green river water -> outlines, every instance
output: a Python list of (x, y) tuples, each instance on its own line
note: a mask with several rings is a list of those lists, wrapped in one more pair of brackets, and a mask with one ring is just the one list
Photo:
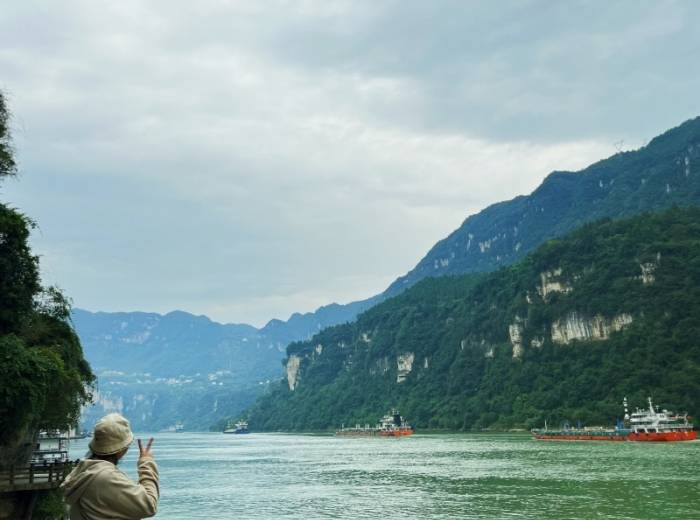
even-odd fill
[[(493, 519), (525, 518), (530, 519), (700, 519), (700, 441), (681, 443), (588, 442), (535, 441), (525, 434), (417, 434), (408, 438), (336, 438), (332, 436), (269, 434), (227, 435), (211, 433), (155, 433), (154, 450), (161, 474), (161, 501), (157, 518), (173, 520), (236, 518), (255, 519), (376, 518)], [(133, 446), (121, 467), (135, 479), (135, 458), (139, 449)], [(83, 455), (88, 441), (73, 441), (70, 452), (74, 458)]]

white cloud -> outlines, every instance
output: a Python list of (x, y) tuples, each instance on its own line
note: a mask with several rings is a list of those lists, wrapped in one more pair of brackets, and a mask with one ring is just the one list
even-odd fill
[[(699, 39), (688, 27), (687, 15), (695, 10), (692, 3), (672, 2), (663, 6), (670, 14), (658, 23), (658, 7), (626, 10), (615, 6), (571, 20), (571, 10), (532, 4), (539, 17), (523, 18), (521, 5), (464, 10), (460, 3), (441, 9), (422, 4), (351, 2), (95, 2), (76, 0), (63, 2), (14, 2), (0, 14), (0, 65), (15, 117), (15, 139), (24, 178), (4, 186), (4, 196), (38, 219), (43, 231), (34, 238), (48, 279), (65, 287), (77, 305), (92, 309), (190, 310), (224, 321), (261, 322), (332, 302), (371, 296), (414, 265), (429, 247), (485, 205), (531, 191), (549, 171), (582, 167), (613, 152), (613, 142), (623, 137), (631, 146), (692, 114), (696, 95), (679, 94), (678, 78), (698, 87), (682, 57), (662, 60), (667, 73), (652, 88), (638, 80), (649, 76), (648, 67), (637, 63), (651, 46), (679, 52)], [(640, 115), (656, 99), (654, 89), (678, 93), (654, 112)]]

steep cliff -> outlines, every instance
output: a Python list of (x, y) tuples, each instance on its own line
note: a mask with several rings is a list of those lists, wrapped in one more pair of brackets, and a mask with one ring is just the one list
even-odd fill
[(605, 422), (619, 414), (619, 404), (624, 396), (641, 403), (648, 394), (665, 405), (700, 412), (700, 348), (696, 339), (700, 333), (700, 209), (672, 209), (663, 214), (590, 224), (563, 239), (550, 241), (512, 267), (492, 273), (428, 279), (362, 314), (357, 322), (326, 329), (310, 340), (288, 346), (287, 378), (249, 411), (252, 426), (267, 429), (314, 429), (374, 420), (387, 409), (396, 406), (420, 427), (465, 428), (532, 426), (547, 418)]

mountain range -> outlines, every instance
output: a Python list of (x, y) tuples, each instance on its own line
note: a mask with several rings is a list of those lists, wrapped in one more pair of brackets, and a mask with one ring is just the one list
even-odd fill
[[(696, 118), (660, 135), (639, 150), (619, 153), (577, 172), (552, 172), (533, 193), (495, 204), (467, 218), (460, 227), (433, 247), (414, 269), (391, 284), (383, 293), (364, 300), (344, 305), (332, 304), (307, 314), (293, 314), (288, 321), (273, 320), (260, 330), (247, 325), (222, 325), (181, 312), (160, 315), (141, 313), (90, 313), (79, 310), (74, 311), (74, 322), (87, 355), (100, 377), (100, 395), (106, 411), (120, 395), (122, 410), (139, 412), (140, 427), (152, 429), (191, 416), (190, 429), (207, 427), (191, 413), (191, 402), (184, 408), (174, 404), (171, 411), (156, 421), (154, 402), (170, 392), (171, 383), (157, 395), (135, 391), (136, 374), (147, 372), (163, 377), (203, 378), (224, 370), (232, 385), (245, 396), (234, 406), (221, 406), (219, 398), (211, 394), (215, 385), (201, 384), (201, 410), (207, 409), (207, 419), (238, 414), (272, 380), (280, 377), (280, 363), (285, 357), (285, 347), (290, 342), (308, 339), (326, 327), (353, 321), (359, 314), (413, 286), (425, 278), (468, 273), (488, 272), (514, 263), (548, 240), (561, 236), (587, 223), (604, 217), (619, 218), (676, 206), (691, 206), (700, 203), (700, 118)], [(112, 381), (113, 377), (129, 379)]]

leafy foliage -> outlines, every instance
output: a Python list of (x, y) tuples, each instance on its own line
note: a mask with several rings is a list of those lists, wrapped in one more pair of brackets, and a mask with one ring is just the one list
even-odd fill
[(0, 204), (0, 334), (17, 332), (26, 318), (34, 311), (34, 296), (40, 292), (40, 286), (38, 276), (38, 258), (32, 255), (28, 245), (29, 230), (33, 223), (20, 213)]
[[(290, 344), (287, 353), (300, 359), (297, 387), (291, 392), (285, 379), (248, 411), (252, 429), (315, 430), (375, 421), (390, 408), (397, 407), (418, 427), (439, 429), (530, 428), (547, 420), (608, 424), (621, 413), (621, 400), (626, 395), (632, 404), (643, 405), (648, 394), (663, 406), (700, 413), (700, 209), (673, 209), (659, 215), (649, 214), (623, 221), (603, 220), (586, 226), (564, 238), (550, 241), (514, 266), (491, 273), (429, 279), (360, 315), (358, 322), (326, 329), (309, 341)], [(552, 339), (552, 325), (573, 316), (611, 320), (620, 315), (631, 315), (633, 323), (603, 339), (574, 340), (565, 345)], [(413, 366), (403, 382), (397, 383), (398, 355), (413, 354)], [(514, 357), (509, 327), (518, 325), (524, 350), (521, 357)], [(567, 289), (544, 294), (542, 286), (548, 272)], [(653, 283), (642, 282), (642, 265), (653, 265)]]
[[(26, 244), (26, 233), (23, 240), (5, 241), (0, 247), (0, 265), (3, 272), (0, 281), (4, 290), (1, 297), (0, 320), (0, 444), (27, 427), (64, 428), (77, 422), (81, 405), (89, 400), (89, 387), (94, 379), (89, 366), (84, 358), (79, 340), (68, 320), (69, 310), (68, 302), (55, 287), (43, 291), (39, 285), (36, 258), (32, 256)], [(12, 222), (15, 226), (24, 221), (18, 214), (18, 218), (0, 220), (0, 234), (12, 237), (14, 229), (2, 223)], [(0, 216), (13, 211), (0, 205)]]
[[(42, 289), (40, 282), (37, 256), (33, 255), (28, 245), (29, 232), (33, 224), (28, 218), (15, 210), (0, 204), (0, 445), (11, 446), (21, 436), (37, 428), (65, 428), (77, 422), (81, 405), (89, 399), (89, 390), (94, 378), (89, 366), (83, 357), (80, 343), (68, 319), (70, 312), (69, 303), (57, 288)], [(9, 146), (9, 136), (4, 99), (0, 93), (0, 177), (14, 173), (14, 163)]]
[(52, 490), (44, 491), (39, 494), (36, 506), (32, 514), (32, 518), (35, 520), (55, 520), (61, 518), (65, 518), (66, 510), (66, 505), (63, 496), (63, 491), (60, 489), (54, 489)]
[(6, 104), (4, 95), (0, 91), (0, 178), (7, 176), (14, 175), (16, 172), (16, 164), (13, 157), (10, 138), (9, 124), (9, 115)]

